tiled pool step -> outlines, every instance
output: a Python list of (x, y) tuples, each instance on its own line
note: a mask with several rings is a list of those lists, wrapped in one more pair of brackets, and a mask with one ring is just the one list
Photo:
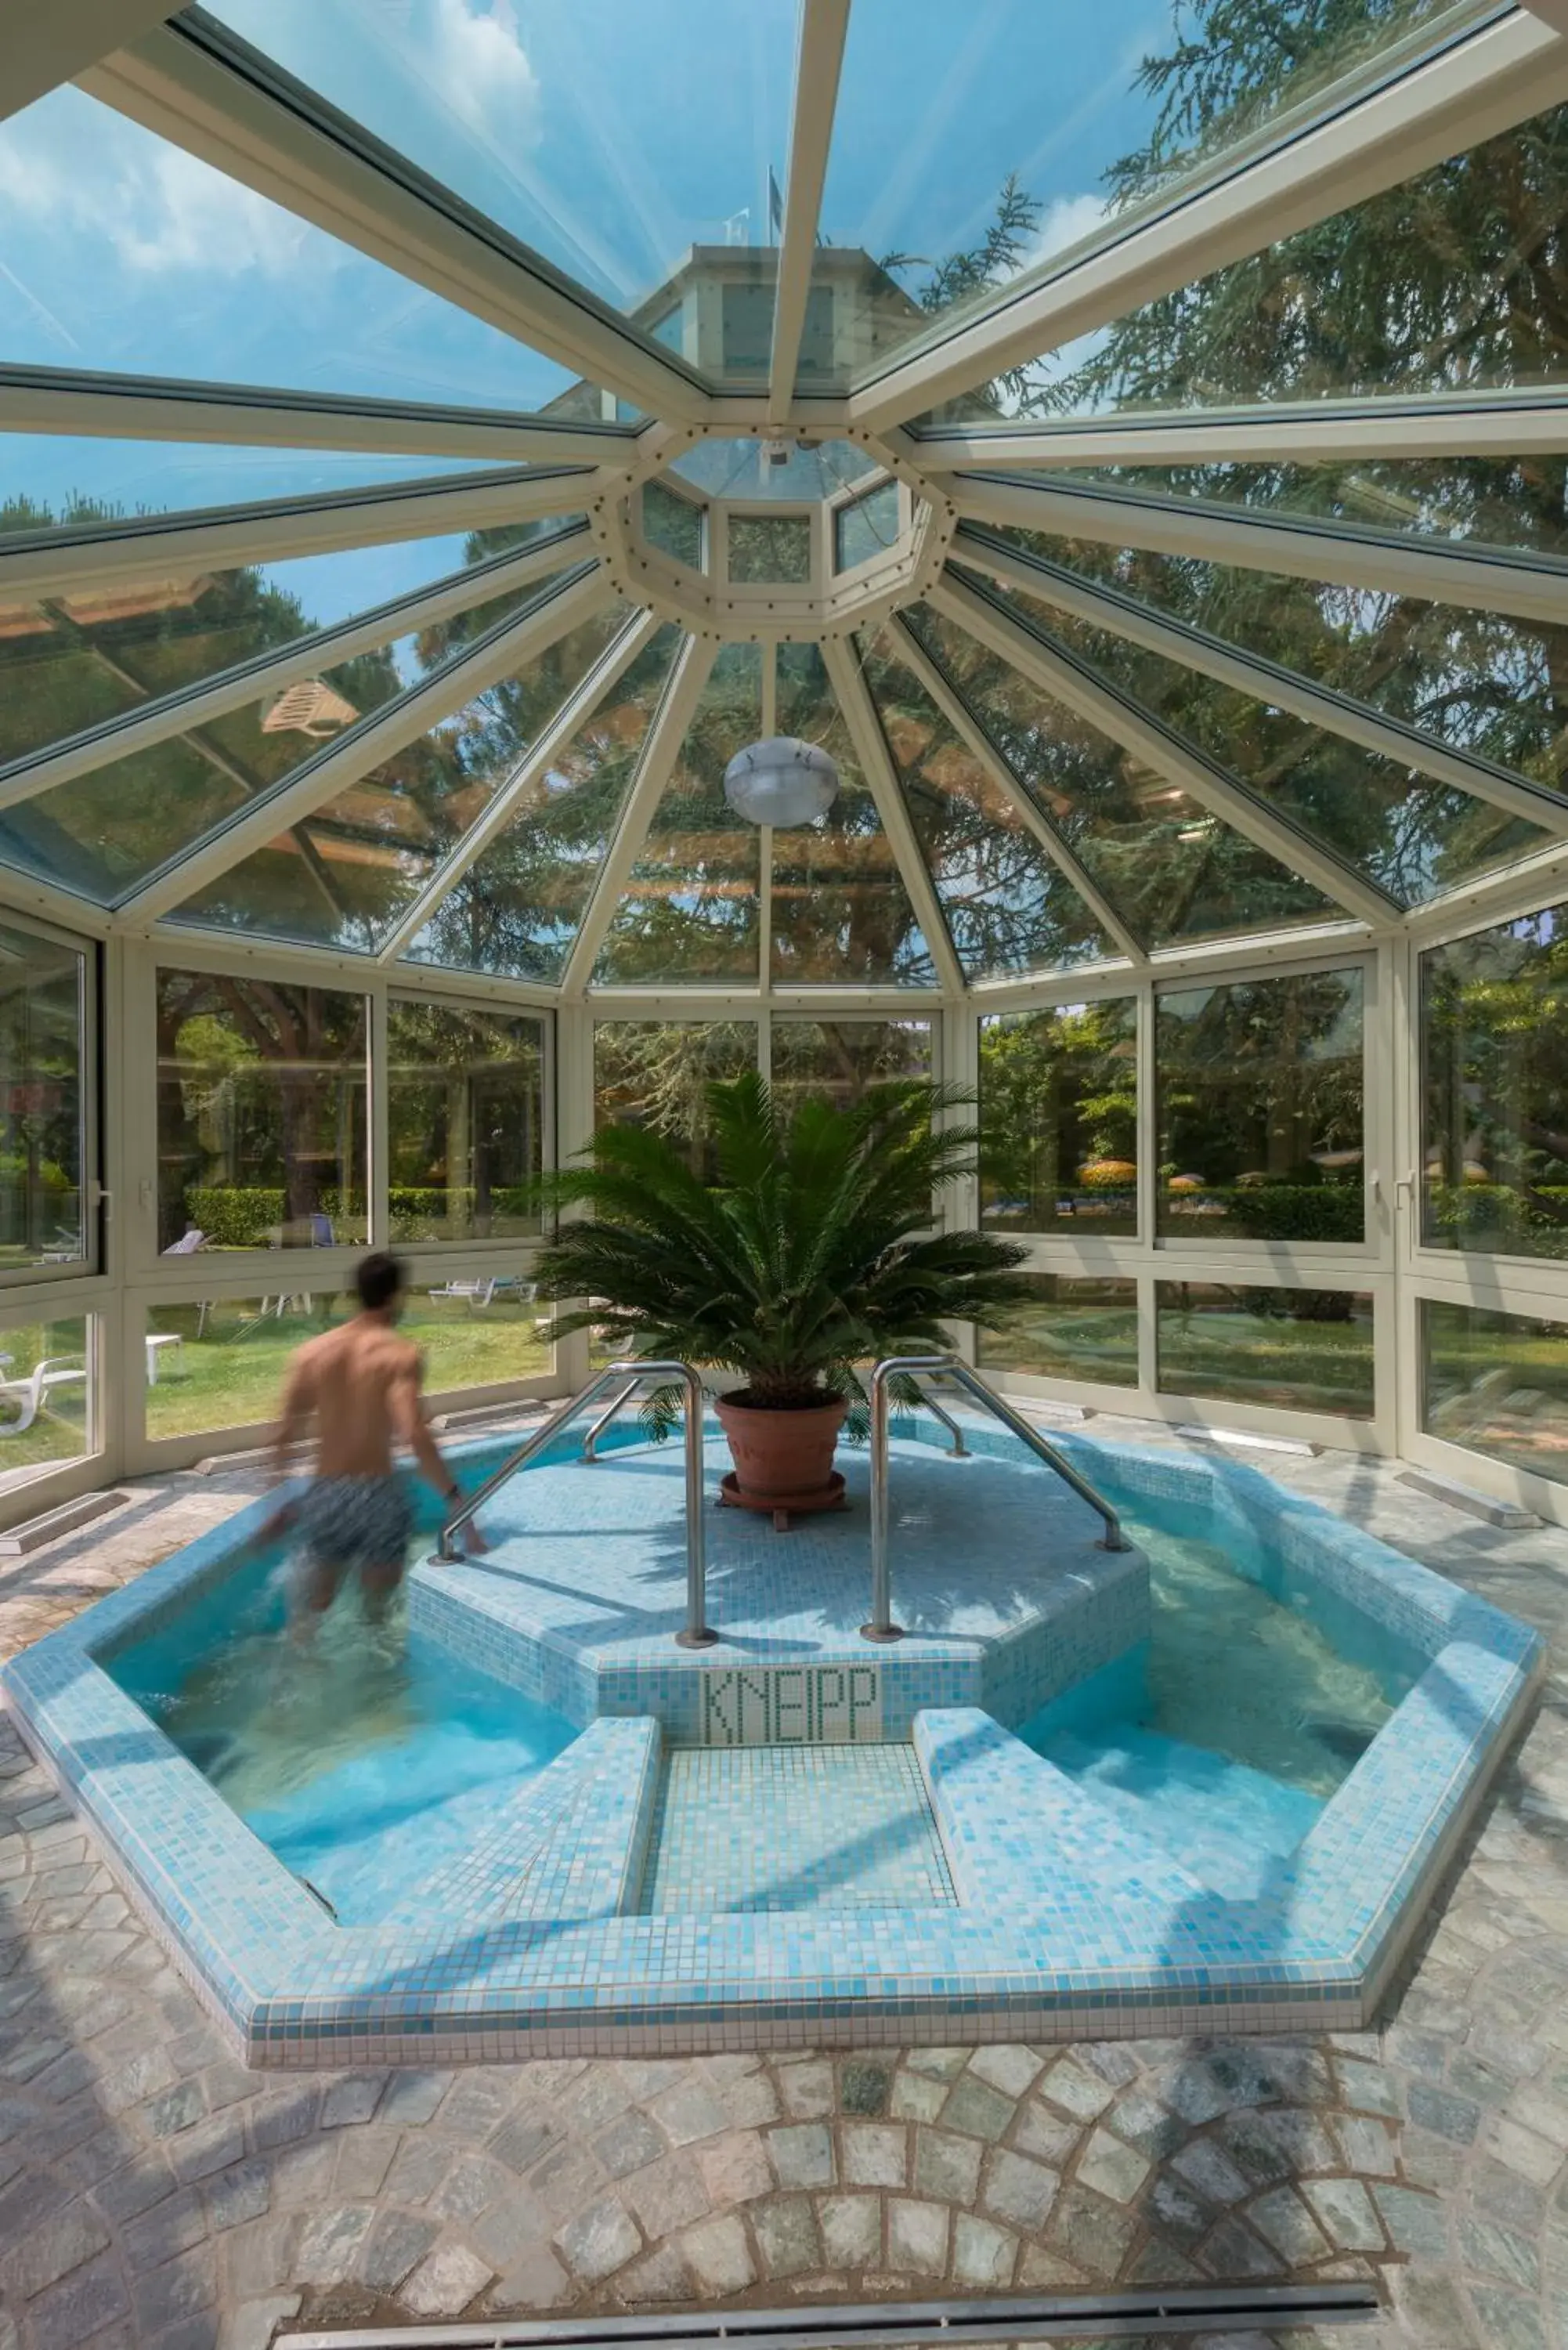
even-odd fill
[(914, 1750), (906, 1743), (875, 1745), (677, 1750), (670, 1754), (656, 1809), (642, 1906), (649, 1913), (864, 1908), (899, 1909), (954, 1906), (956, 1898)]

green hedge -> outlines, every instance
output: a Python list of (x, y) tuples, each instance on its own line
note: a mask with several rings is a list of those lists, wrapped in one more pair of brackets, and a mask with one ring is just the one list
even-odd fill
[[(268, 1234), (285, 1221), (285, 1192), (281, 1186), (222, 1187), (192, 1185), (185, 1194), (187, 1217), (204, 1232), (211, 1246), (223, 1248), (261, 1248), (268, 1245)], [(443, 1186), (392, 1186), (389, 1196), (393, 1239), (405, 1242), (442, 1237), (452, 1197)], [(367, 1211), (363, 1190), (328, 1187), (320, 1193), (322, 1210), (337, 1225), (363, 1224)], [(505, 1186), (491, 1192), (492, 1214), (521, 1220), (530, 1212), (531, 1196), (528, 1186)], [(472, 1221), (475, 1194), (471, 1187), (457, 1194), (465, 1219)]]
[[(1164, 1194), (1162, 1201), (1164, 1229), (1201, 1238), (1207, 1232), (1222, 1231), (1231, 1235), (1262, 1240), (1356, 1243), (1366, 1238), (1364, 1196), (1359, 1184), (1281, 1184), (1206, 1187), (1201, 1192)], [(1223, 1206), (1225, 1215), (1182, 1215), (1177, 1203), (1189, 1200), (1196, 1206)]]

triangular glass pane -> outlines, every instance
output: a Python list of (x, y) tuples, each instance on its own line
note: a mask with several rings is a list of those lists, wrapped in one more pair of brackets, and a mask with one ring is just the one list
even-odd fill
[(1203, 465), (1111, 467), (1051, 474), (1052, 483), (1146, 492), (1167, 497), (1188, 497), (1373, 529), (1568, 556), (1568, 504), (1563, 495), (1563, 461), (1557, 456), (1492, 459), (1469, 455), (1438, 459), (1362, 459), (1306, 463), (1210, 463)]
[(760, 832), (727, 806), (722, 785), (728, 760), (761, 733), (761, 654), (756, 644), (737, 643), (721, 649), (594, 967), (595, 984), (709, 983), (728, 981), (756, 983), (760, 927)]
[[(1085, 344), (1070, 345), (1026, 371), (1029, 390), (1068, 412), (1480, 390), (1563, 380), (1568, 348), (1554, 271), (1538, 264), (1560, 221), (1562, 109), (1553, 108), (1329, 218), (1260, 247), (1245, 258), (1126, 315)], [(1234, 76), (1242, 94), (1265, 88), (1274, 68), (1256, 69), (1247, 42), (1197, 37), (1142, 69), (1162, 91), (1162, 120), (1202, 120), (1210, 110), (1210, 85)], [(1116, 163), (1116, 196), (1121, 206), (1160, 196), (1169, 188), (1165, 140), (1154, 138)]]
[(358, 548), (171, 580), (142, 581), (31, 601), (0, 602), (0, 767), (145, 702), (205, 680), (229, 668), (463, 570), (467, 541), (459, 535), (368, 548)]
[(668, 677), (681, 632), (672, 626), (660, 629), (530, 790), (515, 814), (444, 899), (406, 951), (407, 961), (515, 978), (552, 981), (559, 978), (621, 812), (645, 737)]
[(777, 722), (780, 733), (799, 736), (828, 751), (838, 769), (841, 787), (832, 806), (821, 823), (773, 833), (771, 899), (773, 983), (783, 985), (855, 984), (936, 986), (936, 970), (874, 801), (861, 771), (819, 647), (787, 643), (778, 648)]
[[(1445, 14), (1445, 0), (1378, 0), (1378, 5), (1292, 9), (1286, 32), (1278, 12), (1174, 8), (1124, 0), (1098, 11), (1064, 0), (995, 0), (958, 18), (950, 8), (909, 6), (909, 0), (857, 0), (849, 18), (826, 181), (815, 279), (826, 284), (836, 251), (852, 247), (885, 258), (879, 269), (864, 268), (858, 362), (931, 330), (934, 313), (947, 328), (1100, 229), (1137, 193), (1125, 158), (1147, 148), (1158, 159), (1158, 185), (1167, 192), (1260, 133), (1299, 109), (1309, 121), (1334, 105), (1333, 84)], [(992, 405), (1008, 395), (1006, 380), (992, 391)]]
[(367, 452), (107, 439), (83, 435), (0, 433), (0, 531), (42, 531), (263, 501), (374, 489), (448, 475), (462, 477), (493, 467), (496, 459), (434, 458)]
[(863, 653), (865, 672), (900, 781), (914, 828), (966, 979), (1057, 969), (1117, 953), (1075, 888), (1047, 855), (1012, 801), (964, 743), (898, 654), (894, 634), (885, 629)]
[(1060, 703), (1054, 702), (946, 619), (919, 606), (909, 615), (919, 639), (965, 699), (1041, 809), (1054, 819), (1092, 879), (1141, 942), (1150, 947), (1327, 920), (1341, 912), (1317, 889)]
[(364, 396), (536, 411), (575, 389), (568, 370), (305, 221), (76, 88), (61, 86), (0, 125), (0, 182), (6, 195), (6, 267), (0, 275), (0, 341), (10, 362), (78, 367), (221, 382), (305, 387)]
[(477, 8), (460, 0), (400, 0), (393, 7), (322, 6), (317, 0), (220, 0), (214, 14), (302, 81), (609, 303), (674, 340), (657, 295), (691, 258), (708, 262), (713, 291), (761, 296), (750, 303), (713, 302), (733, 345), (738, 328), (749, 328), (744, 354), (766, 381), (779, 222), (770, 216), (766, 158), (784, 178), (797, 39), (798, 0), (574, 0), (570, 6)]
[(624, 611), (615, 608), (595, 615), (556, 643), (524, 670), (493, 686), (366, 775), (288, 832), (207, 884), (177, 910), (174, 920), (261, 932), (354, 951), (378, 947), (519, 763), (540, 732), (627, 623)]
[[(1028, 617), (1200, 748), (1251, 790), (1407, 907), (1547, 844), (1545, 829), (1338, 735), (1025, 595), (1015, 599)], [(1180, 584), (1190, 567), (1155, 560), (1147, 573), (1176, 600), (1179, 615), (1230, 636), (1230, 615), (1245, 616), (1281, 649), (1269, 655), (1323, 682), (1303, 634), (1324, 632), (1317, 587), (1257, 575), (1236, 582), (1212, 615), (1191, 609), (1202, 586)], [(1147, 568), (1141, 557), (1127, 557), (1119, 584), (1141, 590)], [(1292, 612), (1303, 614), (1303, 627), (1291, 629)]]
[[(320, 753), (323, 744), (382, 706), (447, 659), (451, 646), (444, 629), (410, 635), (279, 691), (0, 812), (0, 859), (107, 902), (116, 901), (252, 800), (275, 789)], [(483, 608), (492, 626), (545, 591), (535, 583), (494, 599)]]

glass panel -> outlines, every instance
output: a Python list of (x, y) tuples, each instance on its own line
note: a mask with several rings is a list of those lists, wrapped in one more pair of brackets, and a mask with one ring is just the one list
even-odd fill
[(576, 0), (571, 7), (480, 10), (427, 0), (368, 16), (300, 0), (222, 0), (216, 14), (325, 97), (662, 340), (671, 340), (672, 288), (703, 265), (711, 281), (766, 273), (768, 330), (781, 200), (772, 167), (788, 155), (797, 12), (794, 0), (751, 0), (740, 18), (726, 0), (648, 0), (632, 11), (614, 0)]
[(1044, 813), (1052, 817), (1093, 879), (1140, 941), (1148, 947), (1319, 920), (1335, 910), (1320, 892), (1068, 710), (1042, 693), (953, 625), (919, 606), (909, 615), (924, 644), (964, 697)]
[(929, 1080), (932, 1076), (932, 1031), (929, 1021), (815, 1021), (775, 1017), (772, 1025), (771, 1087), (775, 1105), (788, 1114), (807, 1096), (828, 1099), (837, 1107), (847, 1108), (859, 1101), (869, 1086), (893, 1079)]
[(669, 980), (693, 983), (736, 980), (753, 984), (758, 977), (760, 832), (727, 806), (722, 782), (730, 757), (761, 733), (761, 661), (755, 644), (730, 644), (721, 650), (594, 967), (596, 984), (649, 984)]
[(424, 1389), (431, 1396), (449, 1396), (457, 1391), (503, 1386), (547, 1375), (553, 1367), (553, 1350), (539, 1334), (549, 1324), (550, 1313), (535, 1305), (532, 1285), (524, 1274), (501, 1274), (411, 1286), (399, 1328), (421, 1348)]
[(232, 504), (358, 490), (480, 470), (498, 461), (306, 449), (107, 439), (86, 435), (0, 434), (0, 532), (66, 527)]
[(840, 573), (891, 549), (898, 540), (900, 526), (900, 494), (897, 482), (888, 482), (835, 513), (835, 567)]
[(202, 680), (389, 599), (462, 570), (465, 546), (462, 537), (446, 537), (203, 575), (193, 580), (146, 582), (50, 598), (45, 604), (0, 603), (0, 763), (18, 759), (149, 700)]
[(1363, 977), (1358, 967), (1156, 993), (1157, 1116), (1158, 1126), (1158, 1232), (1168, 1237), (1357, 1243), (1365, 1239)]
[(93, 1377), (99, 1328), (97, 1317), (79, 1315), (0, 1328), (0, 1495), (46, 1471), (85, 1459), (100, 1449), (97, 1430)]
[(1133, 997), (1115, 997), (1025, 1014), (989, 1015), (980, 1021), (979, 1080), (982, 1222), (1007, 1230), (1061, 1232), (1075, 1238), (1136, 1235), (1137, 1228), (1137, 1004)]
[(157, 972), (159, 1245), (161, 1251), (359, 1244), (367, 1238), (366, 1166), (367, 1003), (363, 996), (303, 985), (162, 968)]
[(1365, 1419), (1374, 1411), (1374, 1299), (1366, 1292), (1224, 1285), (1212, 1283), (1161, 1282), (1156, 1284), (1159, 1389), (1166, 1393)]
[[(1568, 716), (1555, 681), (1568, 654), (1568, 630), (1530, 627), (1501, 617), (1163, 556), (1031, 537), (1036, 551), (1127, 590), (1151, 605), (1429, 733), (1440, 742), (1562, 789)], [(1272, 707), (1262, 697), (1238, 691), (1042, 606), (1035, 608), (1050, 628), (1252, 788), (1409, 905), (1545, 843), (1542, 829)]]
[(177, 909), (172, 920), (233, 928), (361, 951), (378, 947), (526, 754), (534, 740), (627, 622), (624, 608), (598, 613), (559, 641), (526, 671), (493, 686), (346, 788), (308, 818), (210, 882)]
[(857, 983), (935, 986), (935, 970), (871, 795), (865, 784), (818, 647), (786, 643), (777, 648), (777, 723), (780, 730), (826, 748), (838, 767), (841, 788), (822, 823), (772, 833), (772, 977), (774, 984)]
[(649, 543), (681, 562), (700, 570), (704, 565), (705, 514), (701, 507), (655, 481), (645, 484), (642, 494), (642, 518), (644, 534)]
[(706, 1088), (712, 1081), (732, 1078), (757, 1066), (757, 1028), (751, 1022), (616, 1022), (597, 1023), (594, 1032), (595, 1125), (643, 1125), (685, 1146), (691, 1167), (706, 1181), (715, 1181), (717, 1173), (707, 1118)]
[[(119, 899), (254, 800), (280, 786), (309, 764), (329, 742), (431, 672), (444, 650), (439, 631), (412, 635), (336, 666), (26, 800), (0, 814), (0, 858), (104, 902)], [(280, 869), (263, 861), (247, 881), (248, 894), (235, 906), (226, 878), (181, 912), (183, 919), (274, 926), (291, 935), (344, 937), (311, 900), (315, 927), (291, 928), (288, 910), (303, 893), (291, 859), (302, 852), (298, 829)], [(494, 625), (550, 591), (532, 586), (494, 599), (483, 608), (487, 625)], [(356, 908), (342, 916), (313, 868), (309, 887), (325, 899), (337, 924), (354, 921)]]
[(897, 639), (885, 631), (861, 659), (890, 753), (900, 775), (911, 820), (966, 978), (1060, 968), (1116, 953), (1075, 889), (1046, 856), (1012, 800), (1003, 793), (896, 654)]
[(358, 1298), (328, 1287), (313, 1291), (149, 1305), (144, 1336), (146, 1433), (151, 1440), (269, 1425), (276, 1420), (289, 1361), (301, 1344), (358, 1312)]
[(389, 1204), (393, 1242), (514, 1238), (536, 1234), (541, 1229), (539, 1202), (530, 1192), (543, 1166), (545, 1023), (538, 1018), (394, 996), (389, 1002)]
[(1568, 907), (1558, 906), (1459, 941), (1421, 957), (1423, 1088), (1423, 1241), (1426, 1245), (1542, 1258), (1568, 1255)]
[(1568, 1482), (1568, 1320), (1554, 1321), (1428, 1299), (1420, 1301), (1421, 1327), (1422, 1428), (1428, 1434), (1555, 1482)]
[(84, 1147), (82, 1079), (83, 1006), (86, 962), (83, 953), (5, 923), (0, 926), (0, 1270), (13, 1272), (45, 1264), (82, 1263), (90, 1251), (83, 1213)]
[[(1366, 750), (1335, 734), (1106, 631), (1020, 595), (1017, 601), (1039, 627), (1087, 661), (1109, 682), (1150, 710), (1272, 806), (1408, 906), (1547, 842), (1544, 829)], [(1324, 591), (1300, 582), (1302, 593), (1278, 598), (1281, 621), (1293, 602), (1310, 603)], [(1255, 574), (1250, 601), (1256, 609), (1280, 583)]]
[[(1096, 409), (1469, 390), (1562, 380), (1568, 346), (1553, 274), (1538, 258), (1560, 223), (1562, 112), (1548, 111), (1364, 203), (1276, 243), (1117, 321), (1107, 332), (1032, 371), (1032, 388), (1056, 406)], [(1203, 106), (1203, 82), (1217, 71), (1267, 78), (1275, 45), (1191, 40), (1165, 89), (1167, 110)], [(1117, 167), (1118, 193), (1133, 200), (1158, 192), (1164, 182), (1163, 158), (1153, 146)]]
[(7, 194), (7, 268), (0, 282), (0, 340), (10, 362), (73, 366), (167, 377), (321, 389), (348, 394), (534, 411), (557, 400), (575, 385), (568, 370), (275, 204), (78, 89), (61, 86), (0, 126), (0, 181)]
[(731, 582), (740, 584), (805, 584), (811, 577), (812, 524), (808, 517), (791, 515), (763, 516), (731, 513), (728, 518), (728, 569)]
[(1029, 1304), (1007, 1310), (1000, 1330), (977, 1329), (977, 1360), (982, 1368), (1057, 1379), (1136, 1387), (1138, 1379), (1137, 1283), (1130, 1279), (1093, 1279), (1037, 1273), (1023, 1274), (1033, 1294)]
[(847, 441), (802, 444), (779, 440), (705, 438), (671, 462), (670, 470), (711, 497), (753, 501), (763, 498), (802, 503), (830, 497), (839, 490), (877, 470), (877, 461), (864, 448)]
[(1053, 482), (1128, 488), (1355, 525), (1563, 556), (1568, 553), (1568, 511), (1563, 495), (1564, 465), (1562, 456), (1528, 454), (1504, 460), (1464, 455), (1428, 460), (1401, 458), (1260, 464), (1217, 463), (1201, 465), (1089, 468), (1050, 475)]
[[(1062, 0), (998, 0), (966, 21), (961, 39), (947, 11), (910, 9), (902, 0), (858, 0), (851, 16), (825, 195), (815, 283), (836, 297), (831, 369), (802, 359), (801, 379), (839, 380), (940, 325), (947, 331), (999, 287), (1047, 270), (1133, 201), (1169, 190), (1197, 165), (1215, 159), (1291, 108), (1323, 104), (1333, 79), (1375, 58), (1402, 34), (1473, 13), (1442, 8), (1439, 0), (1397, 0), (1387, 7), (1297, 11), (1289, 30), (1179, 16), (1152, 0), (1098, 12)], [(991, 387), (985, 405), (1015, 404), (1028, 377)]]
[(526, 979), (555, 980), (564, 966), (625, 800), (649, 725), (659, 702), (680, 636), (670, 627), (659, 630), (569, 741), (545, 775), (535, 780), (497, 837), (443, 900), (406, 951), (409, 961)]

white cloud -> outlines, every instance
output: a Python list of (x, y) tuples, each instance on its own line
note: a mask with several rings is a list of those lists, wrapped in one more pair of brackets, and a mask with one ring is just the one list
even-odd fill
[(16, 120), (0, 130), (0, 203), (48, 227), (101, 240), (104, 257), (149, 277), (198, 270), (231, 276), (249, 270), (279, 279), (294, 268), (307, 231), (294, 216), (181, 149), (152, 140), (107, 109), (94, 107), (90, 120), (72, 120), (63, 111)]
[(287, 213), (183, 151), (171, 147), (161, 150), (146, 169), (120, 186), (120, 199), (105, 224), (115, 251), (129, 267), (151, 276), (188, 270), (216, 270), (227, 276), (253, 269), (271, 278), (285, 278), (296, 265), (308, 233), (303, 224)]
[(1101, 197), (1090, 193), (1054, 198), (1048, 205), (1026, 259), (1025, 266), (1032, 267), (1090, 236), (1106, 218), (1106, 208)]
[(427, 35), (428, 54), (421, 42), (421, 63), (432, 85), (450, 109), (472, 129), (491, 138), (513, 140), (529, 132), (539, 98), (538, 78), (522, 46), (510, 0), (500, 0), (486, 13), (476, 13), (465, 0), (433, 0)]

